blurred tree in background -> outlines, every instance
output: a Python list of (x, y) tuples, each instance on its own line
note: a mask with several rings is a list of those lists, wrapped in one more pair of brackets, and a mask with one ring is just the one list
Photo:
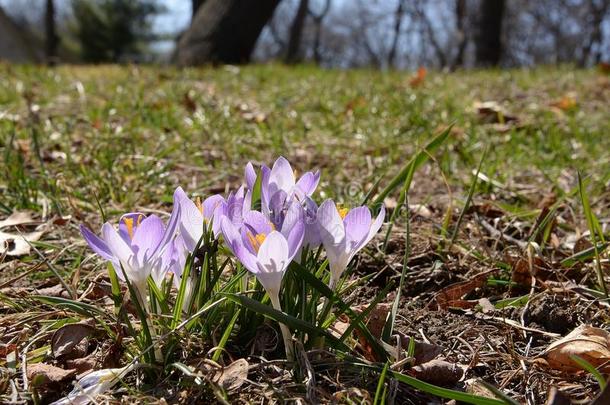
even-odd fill
[(117, 62), (129, 60), (139, 60), (146, 51), (148, 43), (155, 39), (150, 18), (163, 10), (155, 1), (145, 0), (73, 0), (72, 4), (75, 23), (74, 31), (81, 48), (82, 57), (85, 62), (97, 63), (102, 62)]

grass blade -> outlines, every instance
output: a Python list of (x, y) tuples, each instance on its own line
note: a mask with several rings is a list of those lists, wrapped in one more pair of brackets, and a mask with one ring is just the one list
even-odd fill
[(240, 305), (264, 316), (280, 323), (283, 323), (294, 329), (308, 333), (313, 337), (321, 335), (328, 339), (335, 348), (348, 352), (350, 348), (330, 333), (310, 323), (276, 310), (270, 306), (263, 304), (244, 295), (231, 293), (222, 293), (226, 298)]
[(373, 206), (379, 206), (390, 193), (397, 187), (404, 182), (408, 174), (411, 170), (415, 170), (428, 160), (430, 155), (440, 147), (447, 139), (454, 124), (450, 124), (446, 129), (436, 136), (421, 150), (411, 159), (380, 193), (373, 202)]

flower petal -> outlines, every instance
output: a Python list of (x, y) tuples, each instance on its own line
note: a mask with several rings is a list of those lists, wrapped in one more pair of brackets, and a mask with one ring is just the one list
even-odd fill
[(125, 242), (130, 245), (136, 230), (140, 224), (142, 220), (146, 217), (143, 213), (136, 212), (132, 213), (123, 214), (119, 220), (119, 233)]
[(165, 227), (162, 220), (157, 215), (150, 215), (142, 221), (134, 234), (132, 242), (132, 248), (136, 253), (138, 259), (138, 263), (145, 263), (159, 247), (160, 242), (163, 238)]
[(246, 184), (249, 190), (252, 190), (256, 182), (257, 176), (256, 172), (252, 163), (248, 162), (245, 168), (245, 174)]
[(112, 253), (105, 242), (92, 232), (84, 225), (80, 225), (80, 230), (82, 235), (92, 250), (106, 260), (112, 260), (113, 256)]
[(174, 206), (180, 205), (180, 216), (179, 227), (186, 246), (190, 252), (194, 250), (203, 233), (203, 216), (195, 204), (184, 192), (180, 186), (174, 191)]
[(296, 186), (307, 196), (311, 196), (317, 187), (319, 183), (320, 177), (320, 172), (316, 171), (315, 173), (309, 172), (304, 173), (302, 177), (297, 181)]
[[(344, 219), (345, 230), (346, 234), (346, 248), (351, 251), (353, 251), (360, 247), (360, 244), (367, 236), (371, 227), (372, 218), (368, 207), (362, 206), (350, 210)], [(349, 252), (354, 254), (357, 252)]]
[(290, 261), (289, 259), (288, 244), (285, 238), (277, 231), (273, 231), (267, 237), (259, 249), (257, 257), (257, 266), (259, 271), (257, 277), (269, 294), (278, 293), (284, 273)]
[(295, 185), (295, 178), (294, 173), (290, 164), (284, 157), (280, 156), (275, 162), (271, 170), (269, 181), (269, 189), (271, 196), (280, 189), (287, 193), (291, 193)]
[[(116, 259), (118, 263), (114, 262), (112, 263), (122, 265), (129, 278), (141, 278), (139, 274), (134, 274), (137, 270), (137, 260), (131, 248), (123, 239), (112, 226), (110, 223), (105, 223), (102, 228), (102, 233), (103, 237), (106, 242), (108, 247), (112, 254)], [(123, 276), (121, 268), (115, 268), (116, 273)]]

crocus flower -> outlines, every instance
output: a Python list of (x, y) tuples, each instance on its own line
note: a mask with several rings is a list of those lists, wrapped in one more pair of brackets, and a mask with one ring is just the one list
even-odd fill
[[(283, 157), (279, 157), (275, 162), (271, 169), (264, 165), (261, 167), (261, 200), (263, 207), (263, 211), (267, 210), (276, 193), (280, 192), (286, 195), (283, 197), (275, 197), (285, 201), (292, 199), (295, 195), (299, 197), (307, 196), (311, 196), (317, 187), (320, 179), (320, 172), (305, 172), (297, 181), (295, 173), (287, 159)], [(246, 183), (249, 190), (253, 189), (257, 176), (252, 163), (248, 163), (245, 170)]]
[(99, 395), (109, 390), (130, 372), (139, 366), (137, 363), (132, 363), (127, 366), (122, 368), (117, 368), (103, 369), (91, 372), (83, 377), (75, 383), (75, 388), (65, 397), (52, 403), (51, 405), (86, 405), (90, 403)]
[(227, 245), (243, 265), (255, 275), (269, 294), (273, 302), (278, 298), (282, 278), (288, 266), (300, 248), (303, 240), (304, 232), (303, 222), (298, 220), (286, 221), (285, 226), (278, 231), (272, 223), (262, 214), (256, 211), (251, 211), (246, 214), (240, 230), (228, 217), (223, 217), (221, 221), (221, 229)]
[(131, 213), (122, 216), (119, 222), (119, 232), (109, 223), (105, 223), (102, 228), (102, 238), (98, 237), (86, 227), (81, 225), (81, 233), (91, 248), (103, 258), (111, 262), (118, 277), (124, 281), (123, 270), (140, 294), (140, 298), (145, 297), (146, 285), (148, 276), (152, 276), (153, 280), (159, 285), (169, 270), (162, 259), (168, 245), (175, 236), (180, 214), (180, 206), (175, 206), (166, 228), (162, 220), (154, 214), (147, 217), (140, 213)]
[(208, 226), (212, 222), (212, 231), (216, 238), (220, 232), (220, 212), (225, 204), (225, 199), (219, 195), (213, 195), (207, 198), (202, 202), (200, 201), (194, 202), (189, 198), (180, 186), (174, 191), (174, 205), (180, 206), (181, 210), (180, 221), (180, 231), (187, 249), (192, 252), (195, 248), (203, 234), (204, 226)]
[[(304, 234), (304, 225), (302, 221), (292, 217), (285, 222), (281, 230), (276, 230), (274, 225), (262, 214), (257, 211), (250, 211), (245, 216), (240, 230), (226, 216), (221, 219), (221, 228), (226, 243), (241, 263), (256, 276), (269, 295), (272, 305), (276, 310), (281, 311), (281, 307), (279, 299), (279, 292), (283, 276), (288, 266), (300, 249)], [(290, 331), (284, 324), (280, 324), (288, 360), (293, 360), (293, 351)]]
[(318, 226), (322, 243), (325, 249), (331, 273), (329, 285), (333, 290), (352, 258), (374, 237), (382, 225), (386, 214), (383, 205), (377, 217), (373, 222), (369, 209), (364, 206), (349, 210), (344, 208), (338, 209), (333, 200), (326, 200), (320, 206), (317, 213)]

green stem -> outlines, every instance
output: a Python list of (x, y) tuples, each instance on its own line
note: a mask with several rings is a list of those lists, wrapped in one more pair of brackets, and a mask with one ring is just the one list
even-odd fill
[[(287, 359), (290, 363), (294, 361), (294, 349), (292, 341), (292, 335), (289, 329), (284, 323), (278, 322), (280, 327), (283, 338), (286, 354)], [(278, 311), (282, 311), (279, 299), (279, 295), (276, 293), (269, 293), (269, 295), (273, 308)]]

